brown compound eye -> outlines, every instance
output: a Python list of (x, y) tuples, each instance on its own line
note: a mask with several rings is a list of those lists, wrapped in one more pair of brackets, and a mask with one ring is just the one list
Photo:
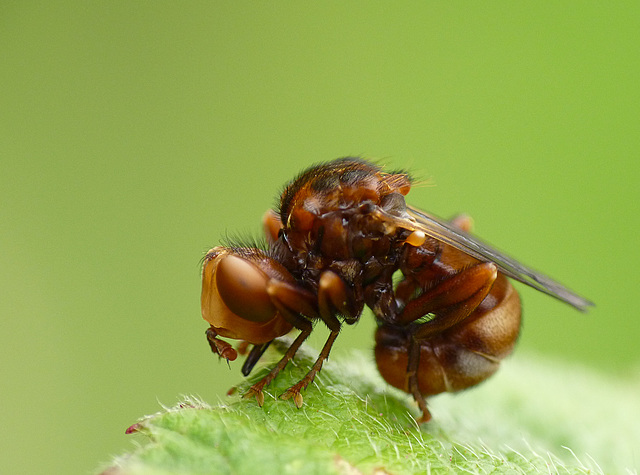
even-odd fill
[(254, 322), (265, 322), (272, 319), (276, 315), (276, 310), (266, 290), (269, 279), (255, 264), (240, 257), (228, 255), (221, 258), (216, 270), (216, 285), (220, 296), (226, 305), (233, 313), (242, 318)]
[(281, 266), (269, 258), (261, 251), (252, 248), (250, 258), (236, 253), (233, 249), (219, 247), (213, 249), (208, 253), (203, 267), (201, 304), (202, 316), (210, 325), (217, 336), (247, 341), (252, 344), (266, 343), (289, 332), (293, 327), (276, 310), (266, 290), (267, 285), (271, 278), (282, 280), (292, 279)]

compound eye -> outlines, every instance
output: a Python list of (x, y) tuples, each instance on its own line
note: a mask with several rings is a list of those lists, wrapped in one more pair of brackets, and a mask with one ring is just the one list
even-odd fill
[(242, 318), (254, 322), (265, 322), (274, 318), (276, 310), (266, 290), (269, 279), (253, 262), (232, 255), (228, 255), (221, 258), (216, 270), (216, 285), (220, 296), (226, 305), (233, 313)]

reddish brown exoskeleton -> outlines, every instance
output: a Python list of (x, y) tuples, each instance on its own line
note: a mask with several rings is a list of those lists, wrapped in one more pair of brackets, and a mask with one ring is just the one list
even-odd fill
[(300, 333), (270, 373), (250, 389), (246, 396), (255, 395), (260, 406), (264, 402), (263, 389), (287, 364), (320, 319), (331, 332), (313, 367), (304, 378), (281, 395), (285, 399), (292, 398), (299, 408), (302, 404), (301, 390), (309, 385), (327, 357), (343, 323), (352, 324), (359, 320), (365, 305), (373, 311), (378, 323), (375, 352), (377, 366), (386, 382), (413, 395), (422, 412), (421, 422), (431, 419), (424, 396), (464, 389), (485, 380), (497, 370), (500, 360), (511, 353), (519, 333), (521, 309), (519, 296), (506, 277), (513, 278), (584, 311), (591, 303), (543, 275), (529, 269), (468, 234), (470, 220), (461, 216), (448, 223), (407, 205), (404, 198), (413, 182), (406, 172), (386, 172), (370, 162), (356, 158), (344, 158), (306, 169), (283, 190), (278, 211), (268, 211), (264, 220), (268, 245), (261, 247), (216, 247), (206, 254), (203, 272), (202, 315), (211, 325), (205, 334), (214, 353), (233, 361), (238, 353), (220, 337), (243, 340), (254, 345), (242, 369), (247, 376), (270, 342), (296, 328)]

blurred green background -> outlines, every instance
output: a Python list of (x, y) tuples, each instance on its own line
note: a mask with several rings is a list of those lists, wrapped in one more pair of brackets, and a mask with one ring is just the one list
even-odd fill
[[(311, 163), (348, 155), (371, 157), (395, 167), (408, 167), (432, 185), (413, 189), (408, 201), (445, 217), (464, 210), (475, 218), (477, 234), (598, 303), (586, 316), (521, 285), (525, 322), (518, 353), (534, 352), (626, 375), (639, 369), (638, 266), (640, 55), (640, 8), (638, 2), (495, 2), (488, 3), (452, 2), (321, 2), (3, 2), (0, 6), (0, 236), (1, 473), (87, 473), (133, 445), (123, 431), (139, 417), (176, 402), (181, 394), (197, 394), (213, 404), (240, 376), (238, 361), (229, 368), (210, 354), (199, 309), (199, 258), (228, 232), (260, 233), (260, 217), (286, 181)], [(371, 351), (373, 323), (367, 314), (357, 328), (346, 328), (335, 355), (352, 346)]]

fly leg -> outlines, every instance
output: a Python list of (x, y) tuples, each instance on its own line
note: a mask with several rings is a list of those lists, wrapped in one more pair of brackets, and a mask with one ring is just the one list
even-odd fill
[(227, 342), (217, 338), (217, 333), (212, 326), (205, 331), (207, 339), (208, 343), (209, 342), (211, 349), (214, 354), (218, 354), (222, 358), (224, 358), (228, 361), (234, 361), (237, 357), (237, 351)]
[(489, 292), (497, 276), (497, 267), (491, 263), (481, 263), (472, 266), (442, 281), (434, 287), (407, 303), (399, 317), (399, 321), (409, 323), (429, 314), (435, 314), (432, 319), (424, 323), (416, 325), (411, 329), (411, 337), (408, 350), (408, 361), (406, 374), (407, 382), (407, 391), (413, 395), (423, 414), (418, 422), (427, 422), (431, 417), (424, 398), (419, 389), (418, 378), (420, 359), (420, 343), (425, 341), (460, 322), (470, 315), (485, 298)]
[(408, 355), (408, 362), (406, 374), (407, 386), (407, 390), (414, 398), (419, 408), (422, 412), (422, 416), (416, 421), (419, 423), (423, 423), (427, 422), (431, 419), (431, 415), (429, 411), (424, 397), (419, 390), (418, 380), (417, 377), (420, 360), (420, 343), (412, 337), (409, 342)]
[(290, 387), (281, 397), (284, 400), (292, 398), (297, 408), (301, 408), (303, 404), (303, 398), (300, 392), (302, 389), (306, 389), (309, 384), (313, 381), (317, 372), (321, 370), (324, 360), (328, 358), (332, 346), (339, 333), (332, 331), (315, 363), (310, 370), (301, 381)]
[(341, 330), (341, 324), (335, 314), (340, 314), (347, 317), (355, 317), (352, 303), (354, 299), (351, 291), (340, 277), (332, 271), (324, 271), (320, 276), (318, 288), (318, 299), (319, 315), (330, 330), (330, 334), (314, 365), (301, 381), (289, 388), (280, 398), (285, 399), (293, 398), (294, 402), (299, 409), (303, 403), (303, 398), (299, 391), (306, 388), (314, 379), (316, 374), (321, 370), (323, 363), (328, 357), (333, 344)]
[(313, 326), (310, 319), (317, 318), (318, 313), (314, 306), (314, 298), (312, 293), (306, 290), (285, 282), (274, 280), (270, 280), (267, 286), (267, 291), (274, 305), (282, 317), (301, 332), (288, 349), (280, 360), (265, 377), (251, 387), (242, 397), (247, 398), (254, 396), (261, 407), (264, 402), (263, 388), (267, 385), (283, 370), (302, 344), (311, 333)]
[(464, 214), (460, 214), (451, 219), (450, 223), (456, 227), (467, 233), (470, 232), (473, 226), (473, 219), (468, 215)]
[(248, 398), (255, 396), (259, 406), (264, 405), (264, 397), (263, 388), (271, 382), (286, 366), (288, 362), (292, 359), (299, 348), (306, 339), (311, 334), (311, 329), (303, 330), (301, 332), (276, 365), (265, 377), (251, 387), (243, 396), (243, 398)]
[(275, 211), (270, 209), (263, 216), (262, 221), (263, 227), (268, 244), (273, 244), (278, 238), (280, 232), (283, 226), (279, 216)]

